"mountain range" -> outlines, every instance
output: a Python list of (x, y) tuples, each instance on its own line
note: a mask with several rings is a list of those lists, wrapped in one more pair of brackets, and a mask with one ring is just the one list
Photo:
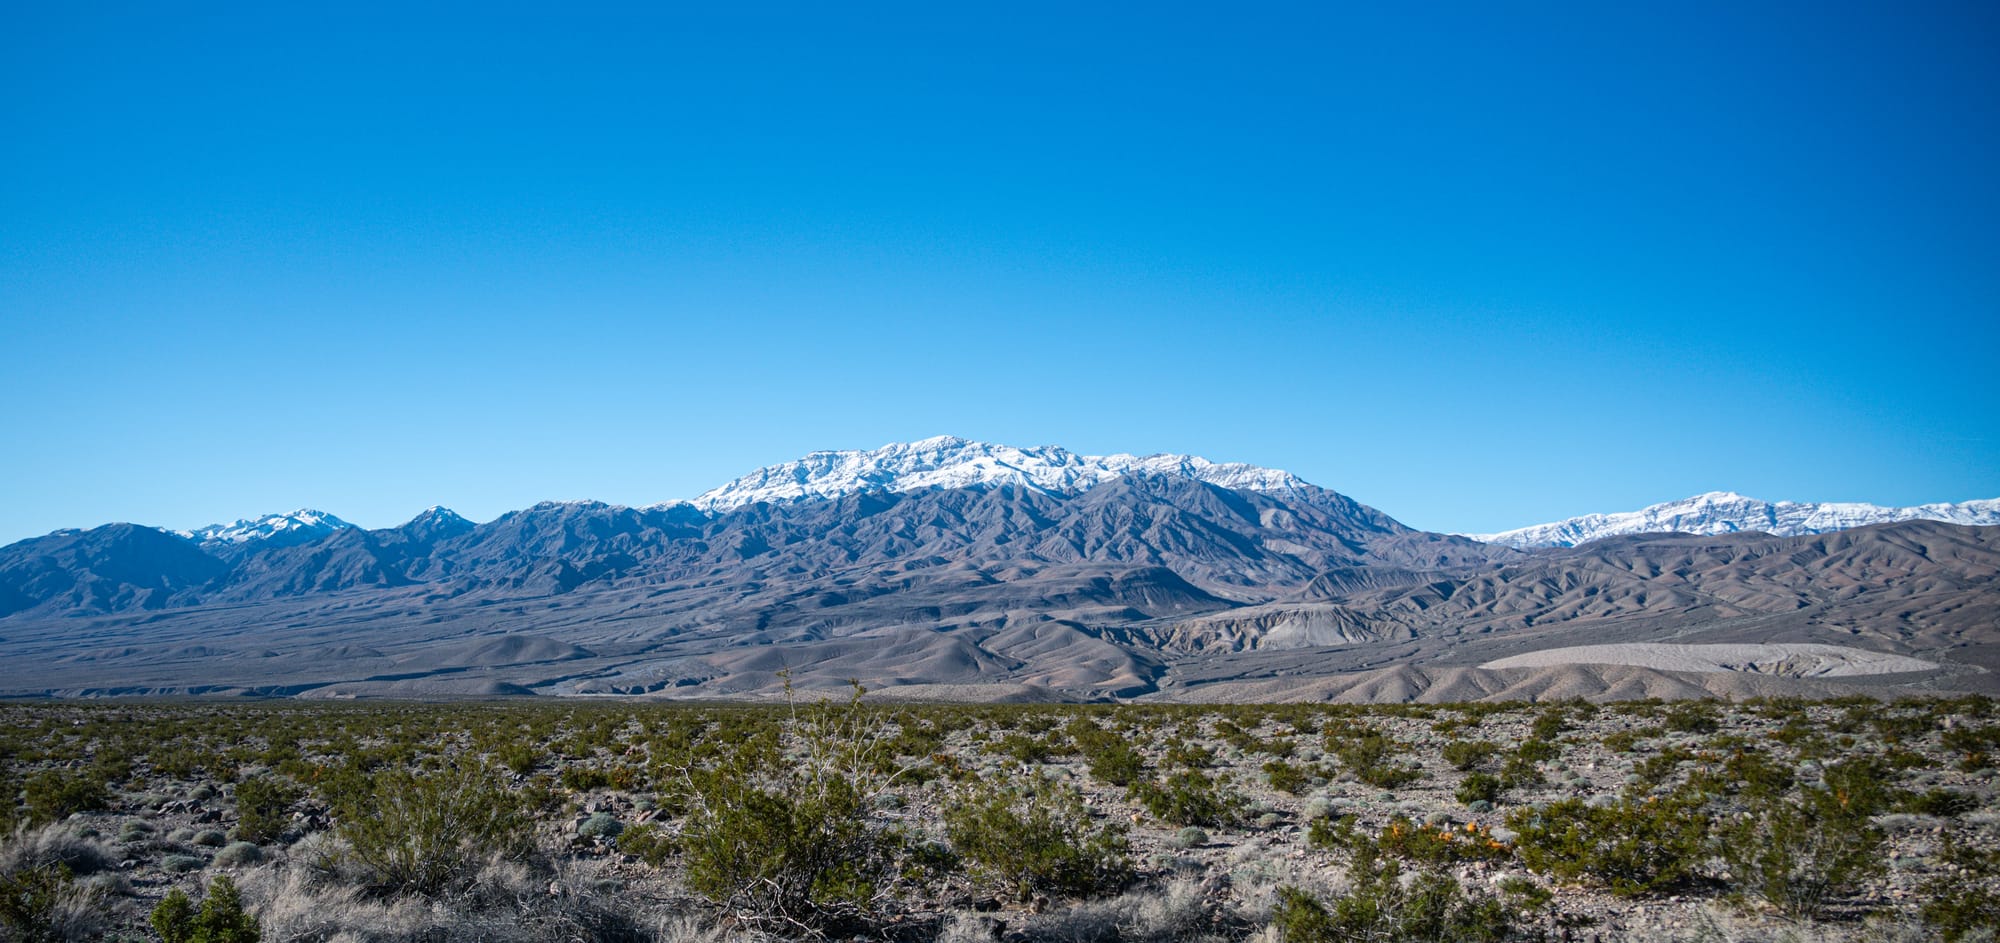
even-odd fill
[(1710, 535), (1746, 532), (1758, 532), (1787, 537), (1826, 533), (1874, 524), (1923, 520), (1982, 526), (2000, 525), (2000, 498), (1956, 503), (1938, 503), (1909, 507), (1884, 507), (1863, 503), (1768, 502), (1730, 492), (1711, 492), (1630, 512), (1586, 515), (1494, 534), (1468, 535), (1477, 540), (1519, 548), (1570, 547), (1613, 536), (1674, 532)]
[[(784, 668), (807, 690), (858, 681), (889, 696), (960, 699), (1467, 699), (1996, 689), (2000, 526), (1917, 520), (1865, 523), (1863, 513), (1706, 495), (1684, 513), (1657, 509), (1476, 539), (1413, 530), (1381, 512), (1281, 471), (1185, 456), (1082, 456), (1057, 447), (1014, 448), (943, 437), (865, 451), (821, 452), (759, 470), (687, 501), (633, 508), (590, 502), (545, 503), (478, 524), (436, 507), (399, 527), (369, 530), (308, 510), (179, 533), (127, 523), (59, 532), (0, 549), (0, 695), (246, 694), (326, 697), (556, 695), (765, 696)], [(1788, 528), (1860, 525), (1792, 536), (1749, 532), (1757, 520)], [(1694, 533), (1632, 535), (1648, 521)]]

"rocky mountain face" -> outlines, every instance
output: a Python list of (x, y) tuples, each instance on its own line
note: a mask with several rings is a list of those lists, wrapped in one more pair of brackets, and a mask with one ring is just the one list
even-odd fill
[(1767, 502), (1729, 492), (1713, 492), (1629, 512), (1593, 514), (1493, 534), (1467, 535), (1481, 541), (1519, 548), (1570, 547), (1615, 536), (1673, 532), (1703, 535), (1758, 532), (1781, 536), (1804, 536), (1914, 519), (1983, 526), (2000, 524), (2000, 499), (1891, 508), (1862, 503)]
[[(1798, 538), (1746, 534), (1615, 538), (1567, 549), (1530, 551), (1409, 529), (1381, 512), (1281, 472), (1178, 456), (1095, 457), (939, 439), (867, 452), (820, 453), (759, 472), (691, 501), (637, 509), (596, 503), (545, 503), (478, 525), (438, 507), (399, 527), (364, 531), (322, 514), (314, 534), (300, 511), (241, 540), (122, 524), (22, 541), (0, 551), (0, 694), (250, 693), (313, 696), (484, 696), (521, 693), (752, 696), (773, 692), (781, 669), (809, 690), (859, 680), (892, 696), (942, 698), (1595, 696), (1611, 691), (1789, 691), (1781, 650), (1726, 685), (1629, 664), (1612, 673), (1581, 667), (1481, 668), (1527, 652), (1625, 643), (1849, 646), (1916, 659), (1847, 662), (1938, 667), (1878, 682), (1921, 688), (1987, 689), (2000, 662), (1999, 528), (1908, 522)], [(1718, 657), (1674, 657), (1672, 664), (1719, 664)]]
[(1010, 485), (1044, 493), (1074, 493), (1121, 477), (1172, 477), (1204, 482), (1231, 489), (1267, 492), (1291, 491), (1305, 486), (1305, 482), (1288, 472), (1237, 463), (1215, 463), (1197, 456), (1164, 454), (1142, 457), (1130, 455), (1082, 456), (1056, 446), (1024, 448), (976, 442), (948, 435), (913, 442), (892, 444), (873, 450), (820, 451), (791, 462), (768, 466), (702, 494), (689, 503), (704, 511), (726, 510), (758, 502), (781, 504), (870, 491), (907, 492)]

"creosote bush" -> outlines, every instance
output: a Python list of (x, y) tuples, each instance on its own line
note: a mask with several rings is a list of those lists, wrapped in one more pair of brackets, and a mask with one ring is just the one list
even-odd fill
[(523, 859), (532, 848), (532, 822), (525, 798), (502, 785), (498, 776), (484, 767), (468, 764), (449, 771), (419, 773), (397, 767), (370, 772), (348, 771), (325, 786), (325, 797), (337, 820), (339, 833), (351, 845), (349, 856), (367, 872), (372, 886), (387, 893), (407, 892), (435, 896), (465, 884), (490, 857)]
[(679, 839), (689, 888), (752, 924), (784, 926), (816, 932), (867, 925), (883, 913), (908, 865), (921, 866), (921, 849), (906, 829), (882, 820), (875, 797), (885, 791), (894, 775), (879, 774), (874, 759), (888, 738), (874, 715), (860, 705), (860, 687), (845, 707), (821, 703), (786, 722), (786, 743), (766, 749), (745, 747), (713, 767), (685, 770), (688, 813)]
[(75, 880), (69, 868), (58, 862), (0, 873), (0, 932), (0, 939), (18, 940), (22, 943), (58, 943), (95, 937), (102, 921), (102, 896), (95, 888)]
[(1948, 837), (1940, 856), (1946, 868), (1921, 888), (1923, 918), (1948, 941), (1958, 941), (1980, 931), (1991, 932), (2000, 926), (2000, 889), (1996, 889), (1996, 882), (2000, 882), (2000, 849), (1978, 850)]
[(1510, 938), (1511, 922), (1505, 905), (1488, 895), (1469, 896), (1453, 877), (1432, 873), (1419, 873), (1406, 883), (1397, 865), (1391, 864), (1366, 876), (1346, 894), (1328, 903), (1294, 887), (1282, 887), (1271, 921), (1284, 943), (1347, 943), (1354, 940), (1375, 943), (1492, 943)]
[(1156, 818), (1166, 823), (1179, 826), (1202, 826), (1215, 827), (1235, 824), (1241, 820), (1243, 809), (1242, 799), (1221, 782), (1195, 770), (1183, 770), (1159, 782), (1139, 781), (1130, 788), (1131, 797)]
[(946, 834), (954, 852), (977, 872), (1001, 881), (1022, 899), (1041, 892), (1081, 898), (1116, 888), (1131, 878), (1124, 831), (1112, 823), (1094, 823), (1079, 791), (1062, 783), (1041, 783), (1028, 788), (1007, 790), (984, 787), (945, 811)]
[(1862, 882), (1883, 872), (1887, 866), (1881, 851), (1887, 837), (1868, 820), (1878, 808), (1873, 803), (1857, 802), (1851, 794), (1829, 788), (1808, 788), (1796, 799), (1767, 796), (1736, 820), (1718, 829), (1718, 849), (1744, 892), (1759, 897), (1795, 919), (1817, 916), (1829, 900), (1854, 891)]
[(25, 781), (24, 790), (29, 821), (40, 823), (59, 821), (73, 814), (104, 809), (109, 801), (109, 791), (104, 781), (87, 770), (74, 773), (52, 770), (47, 770), (32, 775)]
[(291, 784), (269, 776), (256, 776), (244, 780), (236, 785), (236, 801), (238, 821), (233, 836), (240, 840), (260, 844), (268, 843), (277, 839), (290, 825), (289, 808), (302, 797), (303, 791)]
[(1691, 877), (1708, 849), (1708, 821), (1702, 797), (1677, 794), (1664, 797), (1626, 797), (1608, 806), (1593, 806), (1580, 799), (1567, 799), (1540, 809), (1526, 808), (1511, 812), (1506, 823), (1519, 834), (1516, 843), (1518, 857), (1532, 870), (1566, 879), (1588, 879), (1623, 897), (1651, 893), (1678, 885)]

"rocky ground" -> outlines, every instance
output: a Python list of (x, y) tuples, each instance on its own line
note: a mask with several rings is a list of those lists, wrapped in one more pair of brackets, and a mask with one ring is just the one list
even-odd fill
[[(1972, 699), (1912, 701), (1344, 706), (826, 706), (788, 709), (617, 704), (281, 705), (31, 703), (0, 707), (11, 839), (0, 853), (0, 930), (14, 938), (158, 939), (147, 918), (176, 888), (200, 903), (228, 876), (266, 940), (878, 938), (1103, 941), (1267, 938), (1309, 943), (1345, 939), (1798, 940), (1985, 939), (2000, 911), (2000, 705)], [(800, 871), (804, 892), (777, 894)]]

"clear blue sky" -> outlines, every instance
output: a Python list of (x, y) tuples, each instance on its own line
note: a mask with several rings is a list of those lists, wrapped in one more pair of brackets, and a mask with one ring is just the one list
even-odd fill
[(868, 447), (943, 433), (1093, 453), (1175, 451), (1284, 467), (1426, 529), (1485, 531), (1727, 488), (1766, 498), (1904, 503), (2000, 496), (2000, 8), (1991, 4), (1439, 5), (1403, 12), (1296, 7), (912, 4), (549, 14), (543, 5), (257, 7), (206, 13), (17, 2), (0, 17), (0, 542), (119, 519), (181, 527), (307, 505), (382, 527), (439, 502), (480, 520), (551, 497), (639, 504), (690, 495), (760, 465), (821, 448)]

